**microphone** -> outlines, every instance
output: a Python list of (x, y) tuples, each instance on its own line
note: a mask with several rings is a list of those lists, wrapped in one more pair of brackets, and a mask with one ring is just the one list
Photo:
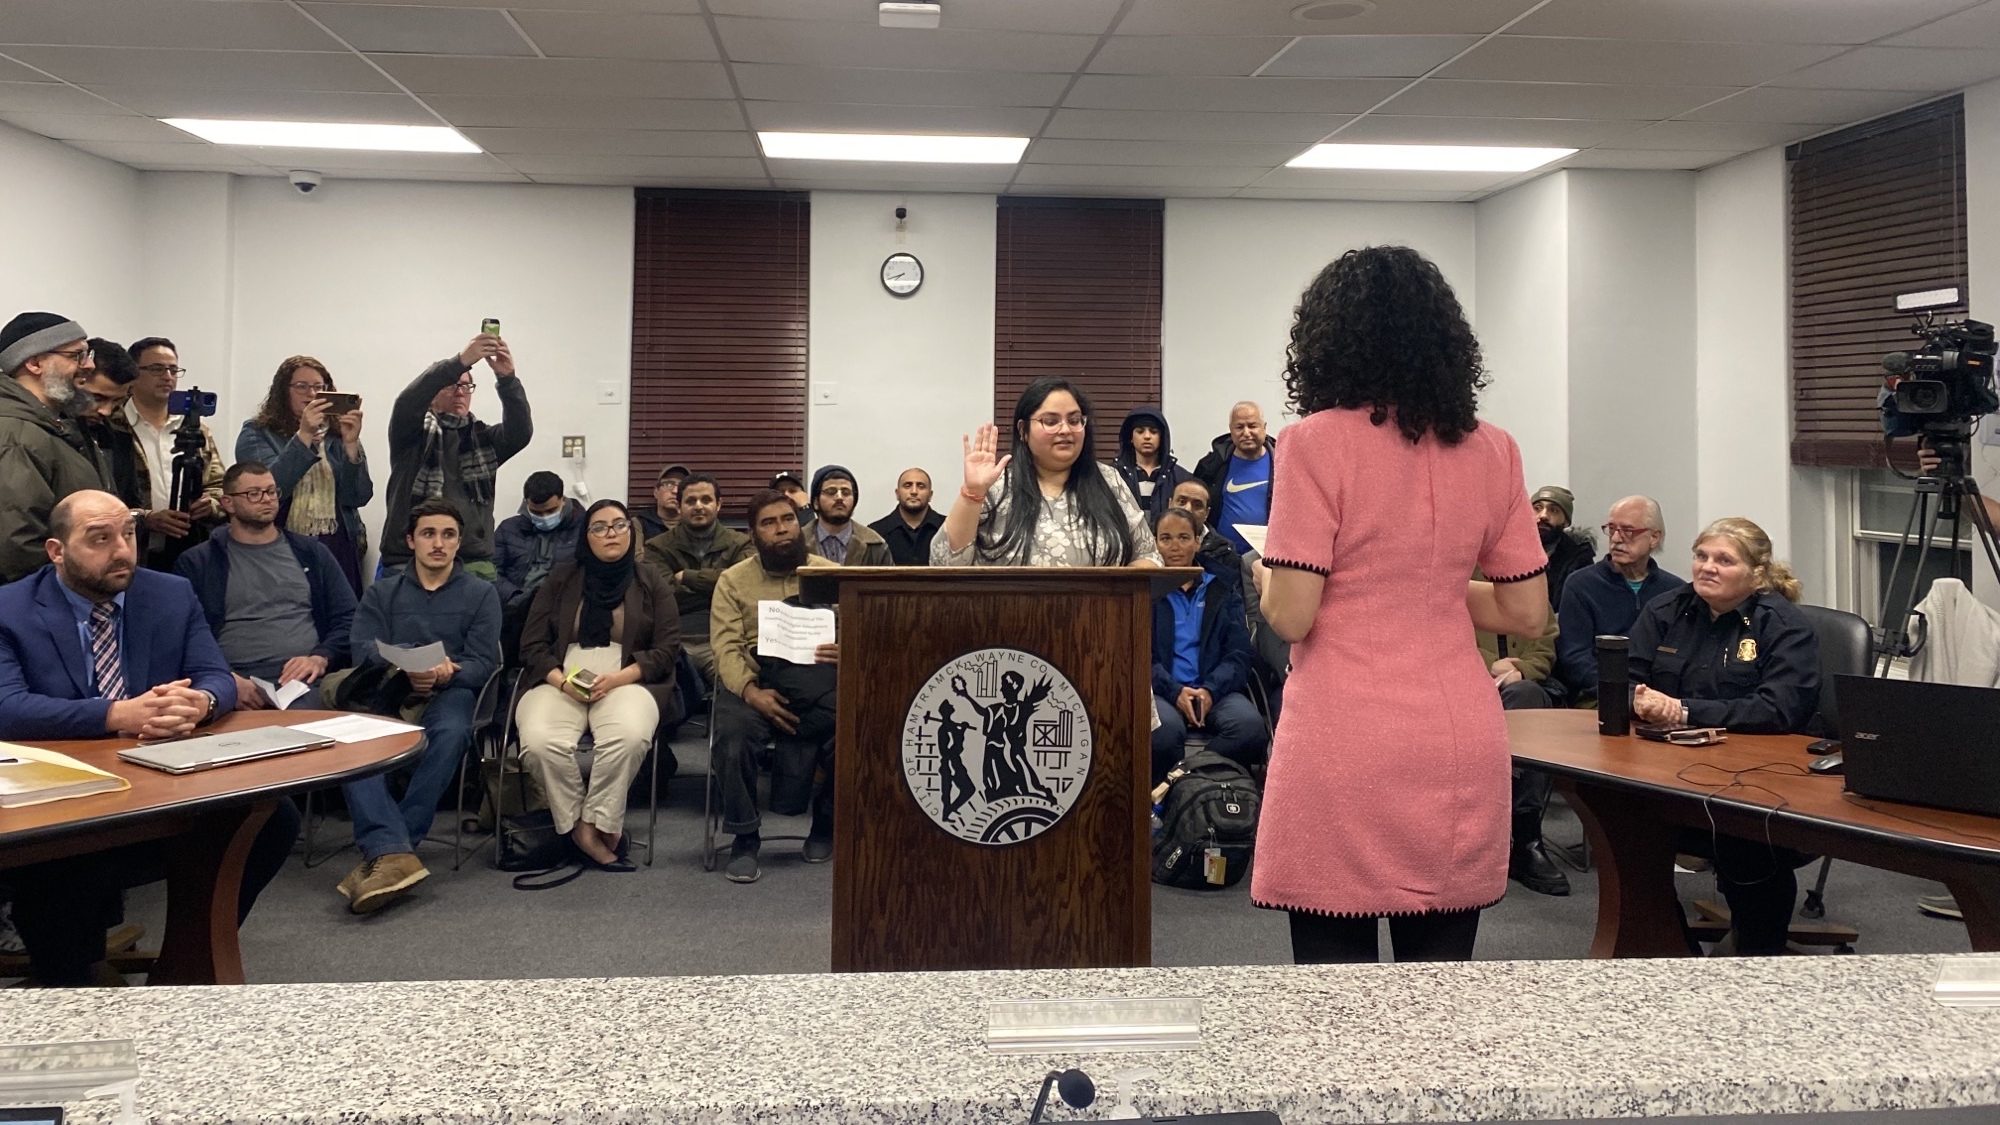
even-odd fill
[(1881, 362), (1887, 373), (1900, 375), (1909, 371), (1911, 366), (1911, 357), (1908, 352), (1891, 352), (1884, 356)]
[(1088, 1075), (1079, 1069), (1072, 1068), (1064, 1071), (1050, 1071), (1044, 1079), (1034, 1105), (1028, 1125), (1039, 1125), (1046, 1105), (1049, 1092), (1052, 1086), (1056, 1088), (1063, 1102), (1075, 1109), (1085, 1108), (1095, 1100), (1095, 1087)]

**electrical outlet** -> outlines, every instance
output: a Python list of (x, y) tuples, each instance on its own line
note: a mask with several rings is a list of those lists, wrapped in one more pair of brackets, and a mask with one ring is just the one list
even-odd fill
[(586, 440), (584, 436), (576, 435), (563, 436), (562, 443), (562, 454), (565, 459), (581, 459), (585, 457)]
[(838, 383), (829, 381), (816, 381), (812, 384), (813, 390), (813, 404), (824, 406), (836, 405), (838, 401)]
[(601, 405), (618, 405), (624, 401), (624, 386), (621, 382), (607, 380), (598, 382), (596, 402)]

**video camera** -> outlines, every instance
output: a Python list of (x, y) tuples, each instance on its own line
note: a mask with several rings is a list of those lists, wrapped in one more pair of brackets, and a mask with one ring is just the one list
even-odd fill
[(1897, 309), (1918, 313), (1911, 331), (1924, 342), (1918, 351), (1888, 353), (1881, 362), (1888, 376), (1878, 398), (1883, 432), (1888, 438), (1916, 435), (1962, 435), (1978, 417), (2000, 410), (2000, 395), (1994, 384), (1994, 361), (2000, 347), (1993, 324), (1971, 319), (1937, 323), (1934, 309), (1959, 303), (1957, 288), (1898, 296)]

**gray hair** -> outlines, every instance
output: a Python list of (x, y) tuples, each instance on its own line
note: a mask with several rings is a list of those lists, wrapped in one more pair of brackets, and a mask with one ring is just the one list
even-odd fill
[(1630, 504), (1638, 504), (1642, 506), (1648, 526), (1657, 532), (1664, 533), (1664, 522), (1662, 510), (1658, 502), (1651, 497), (1636, 494), (1620, 499), (1611, 506), (1611, 510)]

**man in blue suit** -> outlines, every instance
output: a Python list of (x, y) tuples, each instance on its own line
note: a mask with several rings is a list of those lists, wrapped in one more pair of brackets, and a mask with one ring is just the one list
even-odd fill
[[(0, 590), (0, 739), (23, 741), (115, 737), (165, 738), (188, 734), (236, 706), (235, 684), (191, 587), (184, 579), (138, 568), (134, 517), (124, 501), (108, 493), (83, 490), (55, 504), (45, 548), (51, 563)], [(32, 974), (45, 984), (82, 984), (105, 980), (103, 932), (118, 921), (122, 887), (160, 878), (166, 844), (146, 843), (68, 858), (4, 873), (13, 890), (15, 923), (28, 949)], [(284, 861), (300, 825), (297, 811), (286, 801), (260, 831), (246, 864), (238, 920)]]

